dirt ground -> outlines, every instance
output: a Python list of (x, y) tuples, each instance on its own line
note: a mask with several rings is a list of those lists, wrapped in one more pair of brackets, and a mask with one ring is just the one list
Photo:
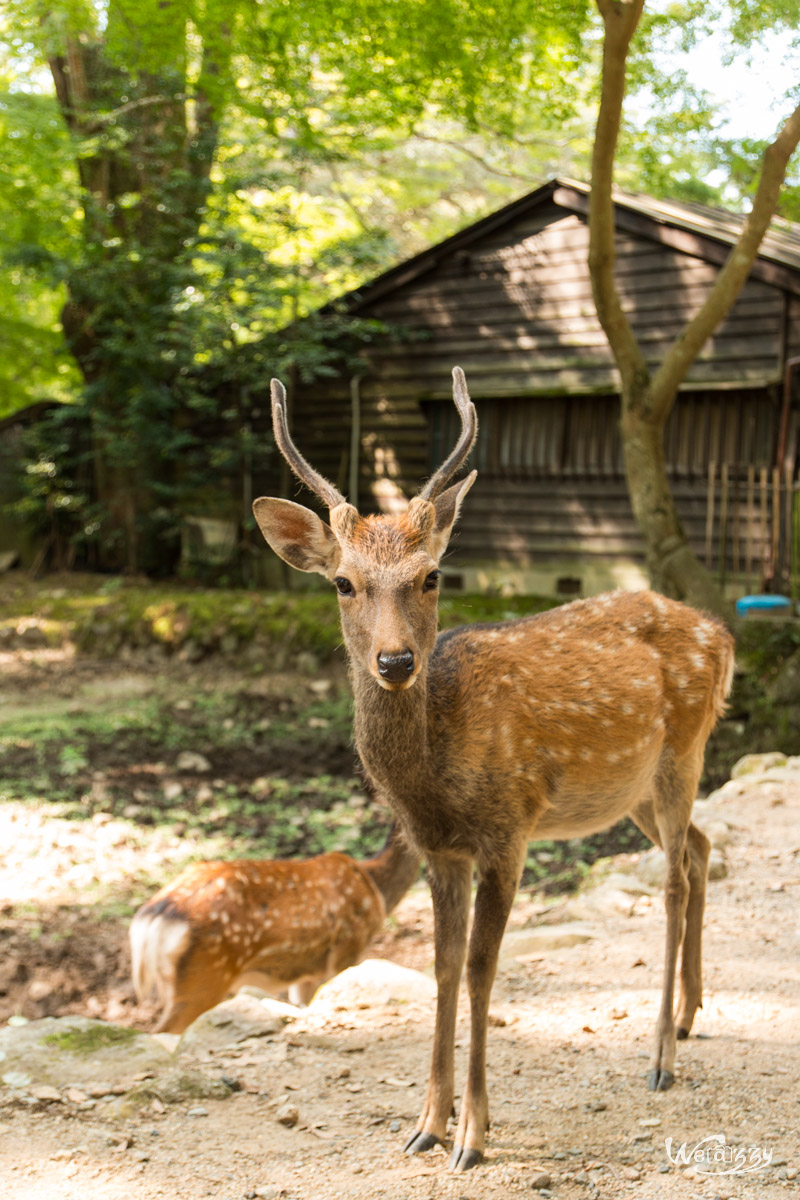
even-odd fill
[[(204, 1069), (236, 1083), (228, 1099), (181, 1100), (115, 1116), (109, 1103), (18, 1105), (0, 1087), (0, 1196), (15, 1200), (131, 1200), (268, 1197), (288, 1200), (474, 1198), (529, 1194), (561, 1198), (634, 1197), (678, 1199), (748, 1196), (768, 1187), (774, 1196), (800, 1197), (800, 923), (800, 785), (768, 783), (725, 801), (726, 820), (734, 826), (727, 878), (710, 884), (705, 925), (705, 1004), (689, 1040), (679, 1044), (675, 1087), (662, 1095), (647, 1092), (644, 1076), (660, 995), (665, 916), (660, 897), (640, 897), (629, 916), (611, 912), (595, 918), (596, 936), (583, 944), (503, 962), (495, 985), (488, 1055), (492, 1121), (486, 1162), (466, 1175), (450, 1175), (444, 1151), (410, 1159), (401, 1153), (422, 1103), (433, 1025), (433, 1007), (412, 1005), (341, 1011), (324, 1021), (303, 1015), (281, 1033), (204, 1057)], [(1, 929), (5, 932), (0, 974), (6, 1011), (27, 997), (33, 1017), (72, 1011), (151, 1029), (153, 1010), (136, 1006), (129, 981), (124, 919), (92, 920), (75, 901), (98, 875), (123, 889), (150, 856), (166, 859), (178, 849), (155, 830), (143, 845), (120, 821), (66, 822), (13, 803), (0, 808)], [(406, 897), (369, 953), (426, 971), (432, 960), (430, 903), (422, 885)], [(719, 1133), (731, 1144), (772, 1157), (768, 1167), (749, 1175), (706, 1175), (670, 1162), (665, 1144), (694, 1146)], [(560, 920), (561, 912), (520, 895), (512, 917), (513, 927)], [(469, 1031), (463, 995), (458, 1030), (456, 1089), (463, 1083)], [(297, 1108), (298, 1122), (289, 1129), (275, 1118), (287, 1100)], [(4, 700), (15, 685), (5, 676)]]

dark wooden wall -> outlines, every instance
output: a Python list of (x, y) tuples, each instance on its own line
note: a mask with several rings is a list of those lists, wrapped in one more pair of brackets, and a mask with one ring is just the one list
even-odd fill
[[(359, 505), (373, 508), (375, 479), (410, 494), (445, 455), (456, 435), (449, 374), (454, 364), (462, 365), (483, 426), (474, 460), (480, 472), (456, 551), (456, 559), (508, 559), (525, 564), (554, 555), (642, 556), (624, 484), (618, 428), (617, 376), (606, 340), (595, 315), (587, 266), (588, 231), (585, 217), (549, 201), (469, 247), (441, 255), (426, 272), (356, 310), (389, 323), (395, 332), (368, 351), (360, 393)], [(786, 354), (800, 353), (800, 298), (751, 277), (726, 322), (708, 342), (692, 368), (667, 433), (667, 459), (681, 513), (695, 549), (702, 551), (709, 462), (726, 463), (734, 474), (774, 463), (781, 396), (778, 384)], [(718, 273), (717, 266), (641, 235), (619, 232), (617, 276), (625, 308), (651, 366), (655, 367), (676, 334), (701, 304)], [(300, 450), (344, 491), (348, 491), (351, 408), (350, 382), (343, 379), (294, 390), (292, 424)], [(798, 442), (794, 416), (791, 436)]]

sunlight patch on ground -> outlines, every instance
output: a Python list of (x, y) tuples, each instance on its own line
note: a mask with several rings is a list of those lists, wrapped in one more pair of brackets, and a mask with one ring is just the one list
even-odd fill
[[(176, 874), (189, 859), (198, 857), (202, 847), (184, 835), (177, 837), (168, 829), (142, 829), (129, 821), (116, 819), (84, 821), (67, 820), (22, 803), (7, 801), (0, 796), (0, 894), (7, 905), (101, 903), (107, 895), (134, 887), (149, 876), (160, 877), (167, 862)], [(201, 853), (214, 858), (215, 846), (204, 840)]]

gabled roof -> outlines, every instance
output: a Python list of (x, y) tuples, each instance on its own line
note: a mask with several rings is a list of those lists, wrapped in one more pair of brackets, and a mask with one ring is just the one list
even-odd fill
[[(617, 227), (720, 265), (741, 233), (746, 217), (723, 209), (623, 192), (615, 188), (613, 195)], [(535, 190), (517, 199), (444, 240), (406, 260), (335, 302), (355, 312), (433, 270), (443, 259), (459, 251), (464, 251), (485, 237), (529, 214), (542, 205), (552, 203), (568, 211), (588, 213), (589, 184), (565, 178), (553, 178)], [(800, 295), (800, 225), (776, 217), (764, 238), (751, 275)]]

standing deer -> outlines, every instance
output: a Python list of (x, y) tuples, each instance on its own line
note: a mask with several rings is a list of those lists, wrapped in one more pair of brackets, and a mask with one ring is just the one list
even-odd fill
[(419, 874), (419, 858), (395, 827), (380, 855), (361, 863), (334, 851), (305, 860), (241, 860), (192, 863), (136, 912), (130, 927), (132, 972), (137, 995), (140, 999), (155, 991), (163, 1010), (157, 1031), (180, 1033), (206, 1010), (221, 1002), (233, 988), (249, 982), (277, 992), (288, 988), (294, 1003), (307, 1003), (318, 985), (360, 960), (368, 944)]
[[(466, 967), (472, 1022), (468, 1071), (450, 1164), (454, 1170), (467, 1170), (482, 1159), (489, 1116), (485, 1066), (488, 1006), (501, 942), (530, 838), (567, 839), (604, 830), (627, 815), (667, 854), (668, 872), (665, 891), (667, 928), (663, 994), (648, 1080), (651, 1090), (665, 1090), (674, 1082), (675, 1037), (687, 1037), (701, 1000), (701, 936), (709, 842), (690, 820), (707, 738), (723, 708), (734, 670), (732, 638), (718, 622), (651, 592), (609, 594), (581, 600), (544, 614), (497, 624), (477, 624), (437, 635), (439, 563), (476, 471), (449, 487), (448, 483), (466, 460), (478, 430), (462, 369), (453, 369), (454, 398), (463, 425), (455, 449), (401, 515), (362, 515), (298, 453), (288, 434), (283, 386), (272, 382), (273, 425), (278, 446), (294, 472), (330, 509), (330, 526), (304, 507), (282, 499), (256, 499), (253, 512), (267, 541), (279, 556), (299, 570), (320, 572), (336, 585), (354, 692), (356, 747), (373, 784), (387, 797), (412, 844), (427, 860), (434, 911), (438, 995), (431, 1069), (422, 1114), (405, 1150), (413, 1155), (444, 1141), (454, 1098), (454, 1045), (457, 997), (465, 957), (473, 868), (477, 864), (478, 884)], [(676, 1027), (672, 999), (680, 947), (680, 994)]]

